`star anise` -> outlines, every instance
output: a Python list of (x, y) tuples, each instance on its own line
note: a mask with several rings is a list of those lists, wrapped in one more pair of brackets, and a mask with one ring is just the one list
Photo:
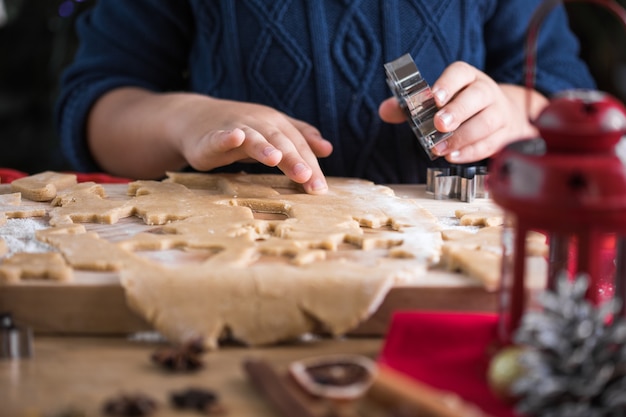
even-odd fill
[(197, 370), (204, 366), (201, 356), (206, 352), (201, 339), (193, 339), (180, 345), (161, 348), (155, 351), (151, 356), (152, 362), (170, 371), (177, 372), (184, 372)]
[(178, 409), (190, 409), (198, 411), (208, 415), (220, 415), (225, 414), (225, 410), (219, 402), (219, 398), (216, 392), (200, 388), (188, 388), (188, 389), (172, 393), (170, 397), (171, 404)]
[(148, 396), (142, 393), (129, 394), (123, 393), (106, 401), (103, 407), (103, 411), (105, 415), (120, 417), (146, 417), (151, 415), (157, 410), (157, 404), (155, 400)]

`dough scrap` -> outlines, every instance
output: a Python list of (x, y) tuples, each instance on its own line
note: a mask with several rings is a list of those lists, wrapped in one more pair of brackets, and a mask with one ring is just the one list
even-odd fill
[(17, 179), (11, 182), (11, 189), (16, 192), (20, 192), (23, 198), (38, 202), (49, 201), (55, 198), (59, 191), (77, 184), (77, 177), (73, 174), (65, 174), (52, 171), (46, 171), (41, 173)]
[(241, 196), (245, 196), (251, 198), (261, 198), (283, 194), (303, 193), (304, 191), (301, 185), (294, 182), (285, 176), (257, 174), (253, 175), (238, 174), (210, 175), (199, 173), (190, 173), (168, 172), (166, 182), (173, 182), (184, 186), (190, 189), (208, 190), (215, 194), (229, 195), (234, 197)]
[(501, 255), (487, 250), (475, 250), (462, 247), (454, 247), (448, 253), (447, 264), (449, 269), (463, 272), (463, 273), (480, 281), (487, 291), (495, 291), (499, 288), (499, 284), (501, 275)]
[(80, 224), (70, 224), (72, 225), (67, 225), (44, 229), (38, 230), (35, 233), (36, 238), (42, 242), (47, 243), (47, 240), (50, 235), (70, 235), (82, 233), (86, 233), (86, 229), (84, 225)]
[[(480, 281), (488, 291), (494, 291), (498, 289), (501, 275), (502, 243), (502, 236), (503, 228), (499, 226), (484, 227), (474, 233), (463, 230), (452, 229), (442, 231), (443, 242), (441, 262), (447, 269), (461, 272)], [(526, 235), (526, 251), (527, 257), (543, 258), (547, 255), (548, 248), (545, 235), (531, 231)], [(532, 262), (539, 262), (538, 258)]]
[(45, 253), (17, 253), (4, 259), (0, 266), (0, 282), (7, 283), (16, 283), (23, 279), (48, 279), (61, 282), (68, 282), (72, 280), (73, 276), (73, 270), (59, 253), (51, 252)]
[(132, 253), (121, 248), (114, 243), (108, 241), (100, 238), (96, 232), (77, 233), (67, 230), (58, 232), (53, 229), (48, 233), (42, 232), (37, 235), (40, 240), (58, 249), (70, 265), (75, 269), (81, 270), (104, 271), (119, 271), (126, 265), (136, 261), (136, 256)]
[(27, 205), (22, 204), (21, 193), (17, 192), (18, 193), (4, 194), (0, 195), (0, 226), (6, 223), (6, 219), (13, 218), (42, 217), (46, 215), (46, 209), (40, 206)]
[(57, 194), (51, 203), (53, 207), (49, 213), (50, 217), (49, 223), (53, 226), (66, 225), (76, 222), (89, 222), (111, 224), (117, 223), (120, 218), (128, 217), (133, 214), (133, 207), (126, 201), (119, 201), (107, 199), (104, 189), (101, 185), (91, 182), (85, 182), (73, 186)]
[(481, 226), (488, 227), (499, 226), (503, 224), (503, 212), (498, 209), (459, 209), (455, 211), (455, 215), (459, 220), (461, 226)]

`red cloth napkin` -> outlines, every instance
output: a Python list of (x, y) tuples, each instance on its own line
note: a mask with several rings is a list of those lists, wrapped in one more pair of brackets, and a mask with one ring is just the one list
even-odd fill
[(455, 393), (465, 400), (478, 406), (485, 412), (495, 417), (517, 417), (511, 405), (501, 400), (490, 391), (486, 376), (490, 358), (497, 346), (496, 327), (498, 318), (496, 314), (488, 313), (473, 313), (421, 312), (396, 312), (392, 318), (379, 361), (419, 381), (439, 389)]
[[(131, 180), (124, 178), (116, 177), (101, 173), (74, 173), (77, 177), (77, 182), (85, 182), (92, 181), (98, 183), (127, 183)], [(0, 168), (0, 183), (5, 184), (11, 183), (13, 180), (30, 175), (21, 171), (5, 168)]]

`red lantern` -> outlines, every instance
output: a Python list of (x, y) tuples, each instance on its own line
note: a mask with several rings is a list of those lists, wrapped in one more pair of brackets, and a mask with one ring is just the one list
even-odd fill
[[(516, 142), (506, 148), (493, 158), (490, 167), (489, 182), (490, 196), (505, 210), (505, 223), (503, 235), (503, 255), (500, 297), (500, 337), (505, 342), (509, 342), (528, 304), (525, 281), (526, 239), (528, 231), (541, 231), (547, 235), (549, 248), (547, 277), (547, 286), (553, 289), (557, 275), (566, 272), (572, 277), (582, 274), (589, 276), (588, 299), (598, 303), (611, 295), (626, 300), (626, 167), (616, 152), (616, 146), (626, 133), (626, 109), (622, 103), (605, 93), (587, 90), (572, 90), (555, 96), (534, 122), (542, 139)], [(534, 15), (529, 32), (529, 43), (532, 47), (542, 18), (560, 1), (548, 1), (543, 4)], [(626, 27), (626, 11), (613, 2), (595, 0), (617, 13)], [(534, 82), (532, 73), (534, 56), (529, 52), (527, 64), (527, 86), (531, 87)]]

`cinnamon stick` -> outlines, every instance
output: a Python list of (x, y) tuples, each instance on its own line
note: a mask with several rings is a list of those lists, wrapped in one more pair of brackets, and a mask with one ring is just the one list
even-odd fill
[(376, 402), (389, 405), (402, 405), (416, 412), (416, 415), (427, 417), (490, 417), (477, 407), (463, 400), (455, 394), (439, 390), (415, 380), (383, 364), (379, 364), (377, 373), (372, 385), (366, 394), (367, 397)]
[(318, 417), (314, 411), (292, 391), (285, 378), (280, 375), (268, 362), (258, 359), (249, 359), (244, 361), (243, 367), (250, 380), (260, 393), (269, 400), (281, 414), (286, 417), (291, 417), (295, 416), (302, 417)]

